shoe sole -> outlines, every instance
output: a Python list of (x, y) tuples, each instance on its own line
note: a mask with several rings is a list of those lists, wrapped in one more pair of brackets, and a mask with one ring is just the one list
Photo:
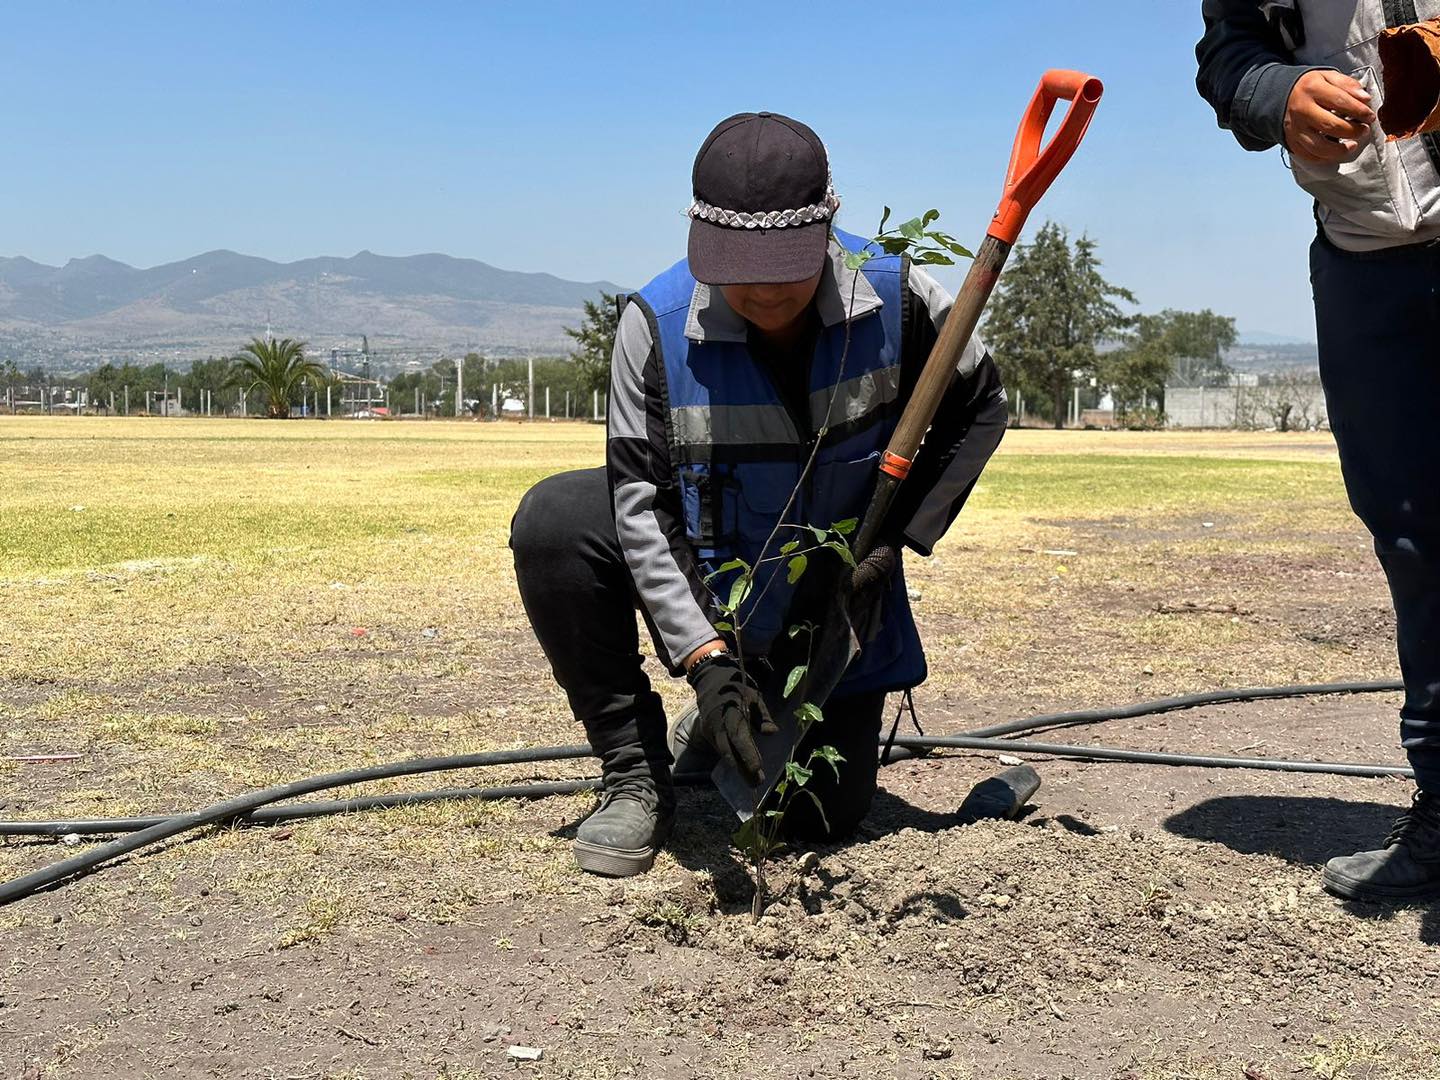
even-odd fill
[(1321, 883), (1326, 890), (1344, 899), (1372, 902), (1426, 900), (1440, 897), (1440, 881), (1420, 886), (1402, 887), (1373, 885), (1332, 874), (1328, 871), (1322, 871)]
[(655, 846), (636, 849), (620, 849), (601, 846), (577, 839), (574, 843), (574, 854), (577, 863), (582, 870), (598, 875), (610, 877), (625, 877), (638, 875), (647, 872), (653, 865), (657, 852)]

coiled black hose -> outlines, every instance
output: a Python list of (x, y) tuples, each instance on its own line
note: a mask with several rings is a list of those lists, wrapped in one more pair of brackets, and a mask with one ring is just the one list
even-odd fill
[[(98, 834), (131, 831), (128, 835), (0, 885), (0, 905), (18, 900), (140, 848), (207, 825), (265, 823), (357, 810), (394, 807), (452, 798), (483, 799), (542, 796), (596, 788), (597, 779), (543, 782), (487, 788), (456, 788), (285, 806), (274, 805), (303, 795), (342, 786), (421, 773), (590, 757), (588, 745), (521, 749), (401, 761), (332, 773), (284, 784), (228, 799), (199, 811), (166, 817), (78, 821), (0, 822), (0, 835)], [(1051, 714), (992, 726), (956, 736), (897, 736), (892, 745), (912, 750), (954, 748), (1058, 756), (1084, 760), (1215, 768), (1244, 768), (1368, 777), (1414, 777), (1409, 767), (1376, 764), (1299, 761), (1164, 753), (1098, 746), (1076, 746), (999, 738), (1004, 734), (1130, 718), (1219, 703), (1317, 695), (1389, 692), (1404, 689), (1398, 681), (1315, 684), (1205, 692), (1114, 708)]]

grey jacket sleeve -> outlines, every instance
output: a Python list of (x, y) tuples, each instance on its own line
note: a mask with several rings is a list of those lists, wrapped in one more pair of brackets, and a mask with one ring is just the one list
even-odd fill
[(662, 367), (643, 306), (629, 302), (620, 318), (612, 361), (607, 423), (607, 467), (618, 538), (661, 657), (673, 674), (682, 674), (682, 660), (697, 648), (721, 635), (713, 628), (711, 599), (685, 531), (679, 489), (671, 467)]
[[(957, 366), (957, 371), (916, 456), (912, 472), (900, 488), (890, 514), (907, 546), (928, 556), (962, 508), (1003, 435), (1008, 422), (1007, 398), (995, 363), (977, 333), (969, 340)], [(951, 308), (952, 298), (926, 271), (912, 265), (908, 270), (902, 373), (902, 401), (907, 401)]]
[(1239, 144), (1247, 150), (1262, 151), (1283, 143), (1283, 121), (1288, 98), (1300, 76), (1316, 67), (1296, 64), (1278, 30), (1267, 19), (1258, 0), (1202, 0), (1202, 15), (1207, 29), (1196, 47), (1198, 70), (1196, 82), (1200, 94), (1215, 109), (1219, 126), (1231, 130)]

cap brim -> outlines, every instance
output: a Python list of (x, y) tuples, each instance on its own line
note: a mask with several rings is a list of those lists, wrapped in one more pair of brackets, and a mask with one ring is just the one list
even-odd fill
[(689, 232), (688, 253), (689, 270), (698, 282), (713, 285), (771, 284), (808, 280), (822, 268), (828, 247), (829, 223), (824, 221), (793, 227), (765, 229), (735, 229), (692, 218)]

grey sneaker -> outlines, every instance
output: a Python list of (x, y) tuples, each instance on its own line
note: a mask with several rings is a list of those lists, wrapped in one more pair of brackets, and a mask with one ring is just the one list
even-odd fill
[(646, 779), (627, 781), (616, 790), (605, 792), (598, 808), (579, 825), (574, 844), (575, 859), (582, 870), (605, 876), (622, 877), (637, 875), (649, 870), (674, 821), (674, 799), (661, 799), (655, 785)]
[(1400, 817), (1381, 849), (1328, 860), (1322, 874), (1322, 885), (1329, 891), (1346, 899), (1371, 901), (1386, 900), (1420, 900), (1440, 896), (1440, 795), (1417, 790), (1409, 810)]

